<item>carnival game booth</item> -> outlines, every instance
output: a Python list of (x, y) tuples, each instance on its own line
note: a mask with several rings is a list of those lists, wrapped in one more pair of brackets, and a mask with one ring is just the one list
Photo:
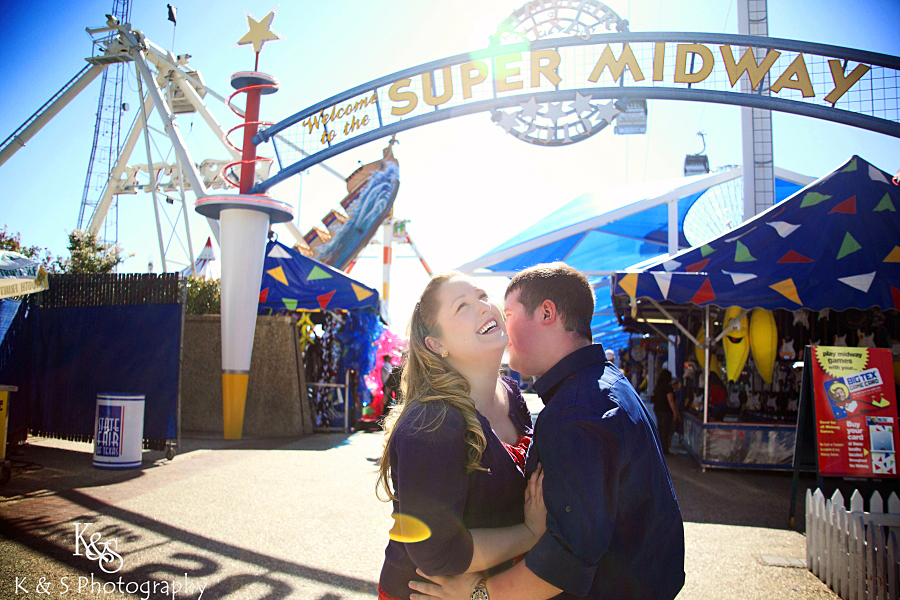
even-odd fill
[(295, 319), (302, 352), (309, 398), (313, 412), (314, 428), (319, 431), (348, 430), (370, 398), (363, 376), (375, 366), (374, 344), (384, 330), (379, 313), (379, 296), (376, 291), (359, 283), (342, 272), (302, 254), (276, 241), (268, 241), (259, 298), (259, 315), (286, 314)]
[(615, 273), (611, 290), (617, 319), (626, 327), (656, 328), (664, 324), (677, 327), (684, 356), (695, 359), (700, 372), (684, 374), (684, 443), (702, 466), (790, 469), (792, 464), (800, 377), (794, 363), (801, 361), (805, 345), (886, 347), (893, 350), (895, 378), (900, 371), (900, 188), (890, 182), (890, 175), (855, 155), (841, 167), (738, 227), (710, 241), (661, 260), (642, 269)]

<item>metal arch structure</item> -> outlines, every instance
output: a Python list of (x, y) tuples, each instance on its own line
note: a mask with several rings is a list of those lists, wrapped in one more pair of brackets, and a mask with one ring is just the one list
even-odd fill
[[(527, 122), (519, 116), (537, 110), (536, 103), (547, 104), (558, 114), (576, 115), (574, 123), (565, 126), (564, 136), (575, 142), (590, 136), (595, 128), (605, 128), (621, 110), (620, 100), (651, 99), (709, 102), (780, 111), (840, 123), (900, 138), (900, 57), (842, 47), (786, 39), (728, 34), (657, 32), (651, 33), (616, 33), (546, 39), (505, 45), (458, 55), (406, 69), (353, 88), (300, 111), (257, 134), (256, 145), (273, 140), (280, 171), (254, 187), (253, 193), (261, 193), (291, 176), (336, 155), (366, 143), (423, 125), (480, 112), (492, 112), (494, 121), (516, 138), (529, 134)], [(763, 50), (766, 58), (758, 63), (751, 49)], [(741, 91), (741, 79), (753, 83), (749, 92)], [(592, 121), (581, 117), (586, 110), (599, 116)], [(567, 139), (547, 139), (545, 145), (558, 145)], [(768, 95), (760, 94), (764, 82), (769, 81)], [(605, 99), (612, 102), (599, 106), (592, 102)], [(701, 67), (693, 69), (698, 57)]]

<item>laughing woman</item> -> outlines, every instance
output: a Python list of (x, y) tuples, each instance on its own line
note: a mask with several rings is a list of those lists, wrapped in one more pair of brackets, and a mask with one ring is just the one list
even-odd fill
[(509, 568), (513, 558), (526, 553), (543, 534), (546, 518), (539, 471), (526, 482), (523, 462), (532, 434), (530, 414), (514, 380), (498, 377), (501, 358), (508, 341), (500, 310), (470, 279), (456, 272), (439, 274), (429, 282), (412, 314), (409, 330), (409, 351), (402, 378), (402, 401), (392, 409), (385, 423), (386, 438), (378, 484), (392, 500), (395, 524), (391, 532), (379, 585), (380, 600), (408, 600), (410, 580), (425, 580), (415, 572), (446, 575)]

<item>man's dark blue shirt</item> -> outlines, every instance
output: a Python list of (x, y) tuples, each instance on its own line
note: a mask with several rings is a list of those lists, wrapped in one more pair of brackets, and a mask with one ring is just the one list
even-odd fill
[(533, 444), (529, 452), (527, 470), (532, 471), (540, 461), (544, 470), (544, 497), (548, 512), (546, 532), (526, 557), (526, 566), (540, 578), (565, 591), (560, 598), (672, 600), (684, 584), (684, 536), (682, 519), (655, 426), (634, 388), (614, 365), (606, 362), (602, 344), (583, 347), (564, 358), (537, 380), (534, 386), (545, 405), (536, 422)]

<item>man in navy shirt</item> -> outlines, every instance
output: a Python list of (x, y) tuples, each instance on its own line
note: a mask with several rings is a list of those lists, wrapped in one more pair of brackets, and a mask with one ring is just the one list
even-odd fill
[(535, 266), (518, 274), (507, 287), (505, 308), (511, 369), (540, 378), (533, 384), (545, 405), (537, 420), (527, 468), (532, 471), (540, 461), (544, 470), (544, 499), (548, 511), (546, 532), (520, 564), (486, 580), (474, 573), (453, 577), (430, 577), (436, 584), (411, 582), (413, 600), (543, 600), (551, 597), (638, 600), (672, 600), (684, 585), (684, 539), (682, 519), (655, 427), (634, 388), (614, 365), (606, 361), (602, 345), (593, 345), (590, 324), (594, 306), (593, 291), (584, 275), (562, 263)]

